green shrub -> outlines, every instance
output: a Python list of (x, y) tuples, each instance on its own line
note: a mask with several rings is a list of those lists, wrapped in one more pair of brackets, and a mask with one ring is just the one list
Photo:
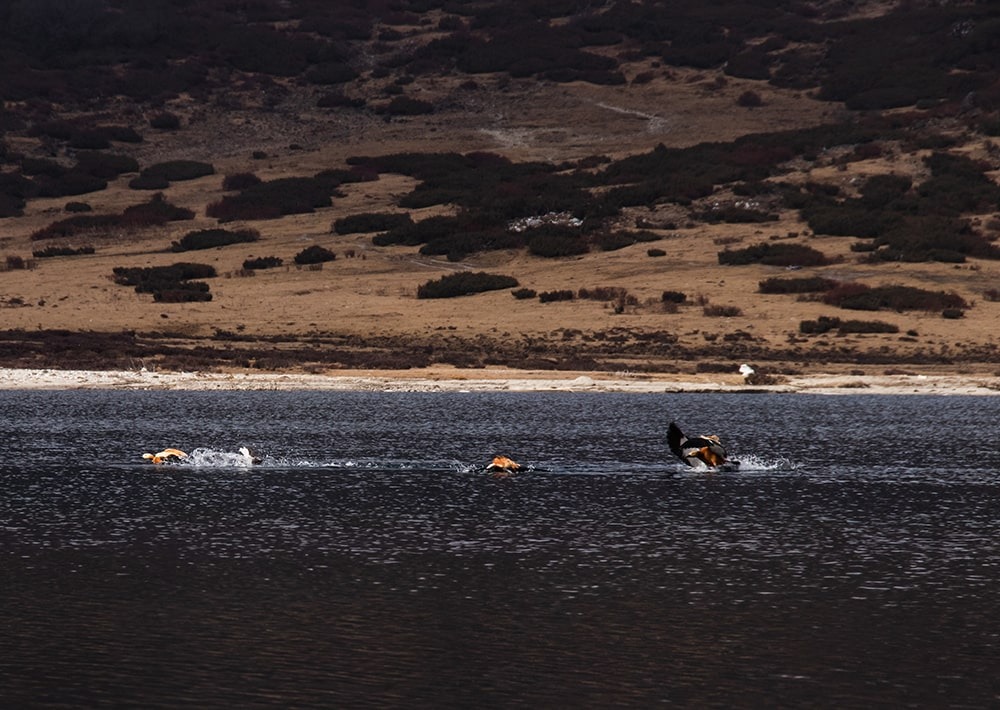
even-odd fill
[(517, 287), (519, 282), (513, 277), (482, 272), (456, 272), (425, 283), (418, 287), (417, 298), (423, 299), (434, 298), (447, 298), (495, 290)]
[(337, 257), (333, 252), (319, 245), (312, 245), (304, 249), (294, 256), (294, 262), (299, 265), (318, 264), (334, 261)]
[(172, 242), (171, 251), (178, 252), (207, 249), (225, 246), (238, 243), (248, 243), (258, 241), (260, 237), (260, 233), (252, 229), (244, 229), (232, 232), (222, 229), (207, 229), (189, 232), (178, 241)]

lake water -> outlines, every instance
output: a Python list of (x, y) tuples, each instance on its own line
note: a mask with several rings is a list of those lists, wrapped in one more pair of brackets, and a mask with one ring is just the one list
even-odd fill
[[(15, 708), (649, 707), (1000, 707), (1000, 397), (720, 394), (6, 391), (0, 402), (0, 705)], [(664, 433), (671, 418), (691, 433), (720, 433), (745, 470), (721, 475), (690, 471), (669, 458)], [(508, 480), (492, 480), (478, 469), (499, 452), (543, 469)], [(182, 466), (152, 466), (140, 457), (169, 445), (194, 453)], [(245, 443), (265, 455), (262, 466), (244, 467), (234, 452)]]

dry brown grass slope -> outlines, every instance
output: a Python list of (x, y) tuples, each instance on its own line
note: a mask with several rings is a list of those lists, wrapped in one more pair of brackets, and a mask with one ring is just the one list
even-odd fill
[[(601, 367), (692, 371), (705, 364), (736, 367), (746, 356), (766, 361), (774, 372), (794, 372), (804, 367), (891, 368), (894, 361), (950, 368), (995, 368), (1000, 304), (983, 300), (984, 291), (998, 286), (997, 262), (868, 265), (849, 249), (854, 238), (813, 238), (794, 212), (783, 209), (779, 221), (760, 224), (708, 224), (690, 221), (678, 206), (627, 209), (620, 225), (674, 225), (657, 231), (660, 240), (611, 251), (553, 260), (530, 256), (523, 251), (483, 253), (458, 262), (420, 256), (414, 247), (375, 247), (368, 235), (341, 236), (330, 232), (334, 219), (362, 212), (398, 211), (394, 200), (413, 189), (413, 179), (385, 174), (376, 182), (345, 184), (331, 207), (282, 219), (228, 224), (227, 228), (253, 227), (261, 232), (261, 241), (178, 255), (166, 249), (189, 230), (218, 226), (206, 213), (207, 205), (223, 197), (222, 176), (249, 171), (264, 179), (308, 175), (327, 168), (343, 168), (348, 157), (399, 152), (492, 151), (516, 160), (567, 161), (594, 155), (620, 156), (648, 151), (660, 142), (670, 147), (731, 140), (745, 134), (815, 125), (844, 117), (842, 109), (795, 92), (700, 72), (660, 69), (651, 83), (609, 87), (503, 79), (480, 80), (474, 90), (448, 78), (422, 79), (406, 93), (431, 100), (440, 108), (432, 115), (389, 119), (362, 112), (318, 110), (309, 90), (293, 86), (279, 107), (220, 110), (180, 97), (168, 106), (186, 122), (182, 131), (155, 133), (133, 151), (142, 164), (180, 158), (212, 162), (216, 175), (173, 184), (163, 192), (171, 203), (194, 210), (196, 219), (141, 231), (125, 231), (92, 239), (95, 255), (36, 259), (34, 269), (0, 272), (0, 329), (162, 332), (221, 350), (242, 346), (212, 338), (220, 332), (255, 338), (273, 335), (291, 343), (319, 335), (336, 337), (347, 347), (470, 353), (469, 364), (480, 365), (495, 343), (526, 342), (513, 365), (529, 356), (557, 365), (572, 353), (593, 354)], [(719, 266), (717, 254), (725, 245), (744, 246), (790, 235), (842, 261), (797, 272), (871, 284), (900, 284), (956, 292), (975, 305), (959, 320), (921, 312), (860, 314), (898, 325), (899, 334), (800, 337), (799, 322), (825, 315), (860, 317), (792, 296), (759, 294), (757, 286), (765, 278), (786, 275), (779, 266)], [(621, 313), (606, 303), (584, 300), (543, 304), (536, 299), (515, 300), (507, 290), (457, 298), (418, 301), (416, 287), (432, 278), (461, 269), (507, 274), (537, 292), (619, 285), (637, 299)], [(221, 276), (211, 280), (212, 302), (165, 305), (110, 281), (113, 267), (167, 265), (181, 260), (212, 264)], [(835, 155), (820, 155), (816, 163), (790, 165), (786, 181), (832, 181), (849, 192), (861, 176), (886, 172), (921, 176), (921, 155), (890, 151), (871, 160), (841, 164)], [(31, 200), (24, 216), (0, 222), (0, 254), (29, 256), (31, 233), (65, 216), (66, 198)], [(98, 213), (117, 212), (149, 196), (127, 188), (128, 174), (103, 191), (81, 197)], [(313, 243), (333, 250), (339, 258), (318, 270), (293, 266), (292, 256)], [(286, 266), (242, 277), (241, 264), (249, 256), (281, 256)], [(664, 290), (683, 291), (693, 302), (671, 311), (659, 299)], [(762, 95), (762, 107), (739, 107), (737, 97), (749, 86)], [(738, 308), (730, 318), (705, 316), (705, 304)], [(413, 211), (414, 220), (450, 211), (446, 206)], [(987, 157), (984, 142), (968, 142), (963, 151)], [(666, 251), (666, 257), (648, 257), (650, 247)], [(266, 159), (251, 159), (252, 151), (266, 152)], [(656, 345), (677, 341), (669, 352)]]

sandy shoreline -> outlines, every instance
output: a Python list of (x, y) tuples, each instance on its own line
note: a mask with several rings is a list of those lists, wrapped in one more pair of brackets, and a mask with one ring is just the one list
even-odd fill
[(773, 392), (777, 393), (991, 395), (1000, 395), (1000, 376), (990, 375), (909, 374), (877, 375), (814, 374), (807, 376), (790, 376), (773, 385), (748, 385), (737, 375), (717, 374), (695, 375), (640, 375), (628, 373), (557, 373), (542, 371), (432, 369), (396, 371), (352, 371), (335, 374), (178, 372), (135, 370), (102, 371), (0, 368), (0, 390), (65, 390), (88, 389), (137, 390), (265, 390), (284, 391), (307, 390), (350, 391), (494, 391), (625, 392), (642, 393), (679, 392)]

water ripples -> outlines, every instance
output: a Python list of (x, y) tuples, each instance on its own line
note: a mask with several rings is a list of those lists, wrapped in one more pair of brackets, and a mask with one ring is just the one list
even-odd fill
[[(536, 394), (3, 392), (0, 518), (0, 619), (10, 648), (0, 667), (0, 697), (15, 705), (58, 707), (89, 705), (300, 707), (474, 704), (487, 696), (500, 705), (765, 705), (899, 706), (932, 699), (983, 707), (996, 697), (988, 666), (1000, 652), (1000, 630), (991, 600), (1000, 571), (1000, 454), (988, 445), (1000, 435), (1000, 403), (990, 398)], [(737, 474), (689, 470), (666, 457), (663, 430), (671, 417), (701, 431), (719, 431), (743, 466)], [(483, 474), (482, 465), (499, 452), (537, 467), (534, 472), (502, 481)], [(152, 466), (140, 454), (171, 445), (190, 451), (180, 465)], [(247, 465), (237, 449), (246, 444), (262, 453), (261, 465)], [(978, 432), (959, 458), (948, 445)]]

